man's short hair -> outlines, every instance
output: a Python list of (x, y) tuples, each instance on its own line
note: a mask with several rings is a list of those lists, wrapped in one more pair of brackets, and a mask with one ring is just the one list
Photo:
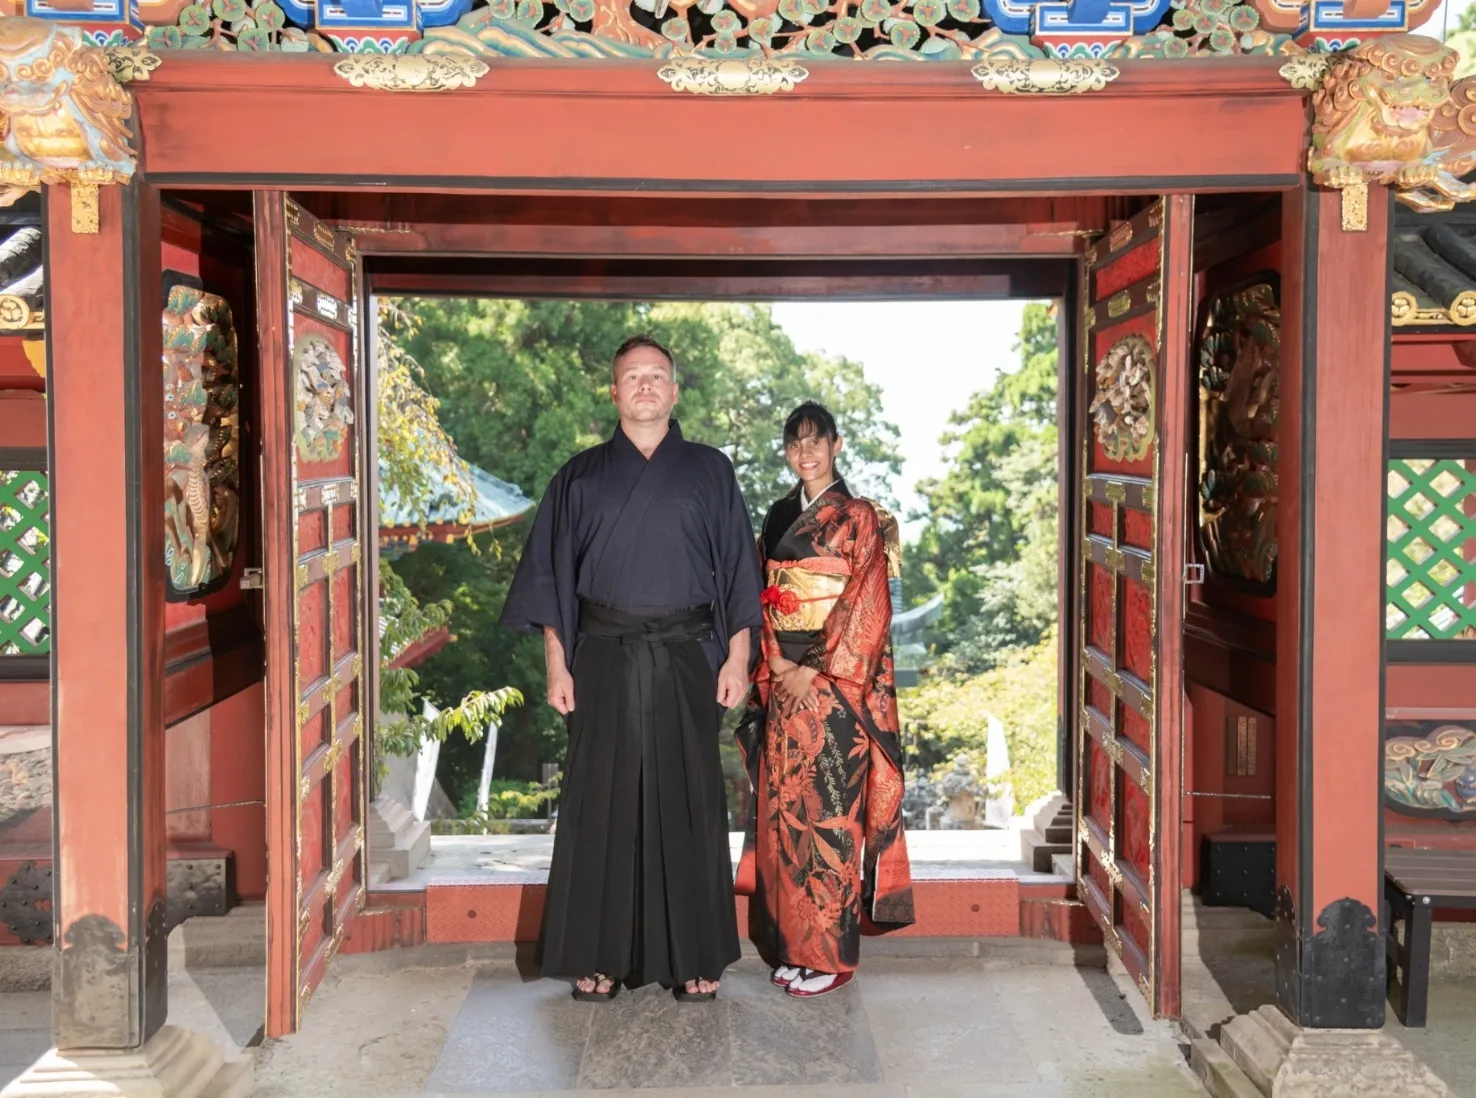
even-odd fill
[(835, 439), (839, 437), (836, 421), (828, 409), (814, 401), (806, 401), (794, 409), (786, 420), (783, 431), (783, 442), (786, 447), (806, 434), (812, 434), (821, 438)]
[(671, 369), (674, 381), (676, 371), (674, 357), (669, 349), (652, 335), (639, 333), (626, 338), (619, 346), (612, 357), (611, 368), (613, 378), (621, 360), (632, 351), (642, 348), (651, 348), (662, 354), (666, 359)]

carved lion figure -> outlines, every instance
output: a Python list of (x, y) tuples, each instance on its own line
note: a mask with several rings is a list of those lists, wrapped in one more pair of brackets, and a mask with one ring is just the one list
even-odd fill
[(103, 50), (85, 44), (80, 28), (15, 15), (0, 20), (0, 185), (10, 189), (0, 199), (1, 206), (37, 184), (66, 182), (93, 185), (126, 182), (134, 173), (134, 159), (128, 143), (131, 136), (126, 124), (132, 110), (131, 96), (111, 75)]
[(1368, 41), (1334, 61), (1313, 99), (1315, 115), (1309, 166), (1317, 183), (1338, 188), (1373, 182), (1395, 186), (1407, 204), (1421, 210), (1450, 209), (1454, 202), (1476, 197), (1476, 190), (1459, 180), (1476, 165), (1476, 80), (1453, 81), (1459, 55), (1438, 41), (1420, 35), (1398, 34)]

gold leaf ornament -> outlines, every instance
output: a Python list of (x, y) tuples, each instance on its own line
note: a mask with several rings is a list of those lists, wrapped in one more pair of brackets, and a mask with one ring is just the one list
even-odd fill
[(1330, 58), (1324, 55), (1309, 54), (1295, 57), (1279, 68), (1279, 75), (1289, 83), (1294, 89), (1310, 91), (1320, 87), (1329, 70)]
[(433, 54), (363, 54), (347, 57), (334, 64), (335, 72), (353, 86), (393, 92), (440, 92), (471, 87), (490, 70), (487, 62), (464, 54)]
[(121, 84), (149, 80), (152, 72), (160, 66), (161, 60), (158, 55), (148, 51), (144, 43), (140, 42), (126, 47), (112, 47), (104, 50), (108, 68), (115, 81)]
[(1039, 94), (1058, 95), (1079, 94), (1103, 90), (1121, 74), (1118, 69), (1104, 61), (1092, 59), (1024, 59), (994, 56), (974, 66), (971, 72), (985, 89), (1006, 94)]
[(744, 58), (713, 58), (695, 55), (678, 55), (666, 61), (656, 74), (675, 91), (710, 96), (741, 96), (766, 95), (793, 90), (810, 72), (794, 59), (754, 57)]

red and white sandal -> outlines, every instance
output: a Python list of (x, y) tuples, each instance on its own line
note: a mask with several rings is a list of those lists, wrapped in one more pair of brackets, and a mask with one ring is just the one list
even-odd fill
[(781, 964), (771, 972), (771, 981), (774, 985), (787, 988), (794, 980), (802, 975), (805, 970), (799, 966)]
[(836, 974), (820, 972), (815, 970), (806, 969), (786, 987), (786, 993), (791, 996), (805, 998), (822, 996), (845, 986), (854, 979), (854, 970)]

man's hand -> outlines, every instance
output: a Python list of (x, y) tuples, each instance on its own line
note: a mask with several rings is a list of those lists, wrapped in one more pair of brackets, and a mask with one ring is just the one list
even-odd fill
[(567, 715), (575, 709), (574, 686), (572, 675), (562, 666), (548, 668), (548, 688), (547, 699), (549, 704), (562, 715)]
[(748, 671), (749, 667), (750, 639), (748, 630), (743, 630), (730, 637), (727, 658), (719, 669), (717, 679), (717, 702), (726, 709), (731, 709), (740, 702), (749, 685)]
[(544, 630), (547, 681), (548, 685), (547, 702), (559, 713), (566, 716), (574, 710), (575, 706), (573, 678), (567, 667), (564, 648), (556, 630), (546, 626)]
[(741, 701), (748, 686), (747, 660), (746, 655), (741, 662), (731, 657), (723, 663), (718, 672), (717, 681), (717, 702), (726, 709), (731, 709)]

